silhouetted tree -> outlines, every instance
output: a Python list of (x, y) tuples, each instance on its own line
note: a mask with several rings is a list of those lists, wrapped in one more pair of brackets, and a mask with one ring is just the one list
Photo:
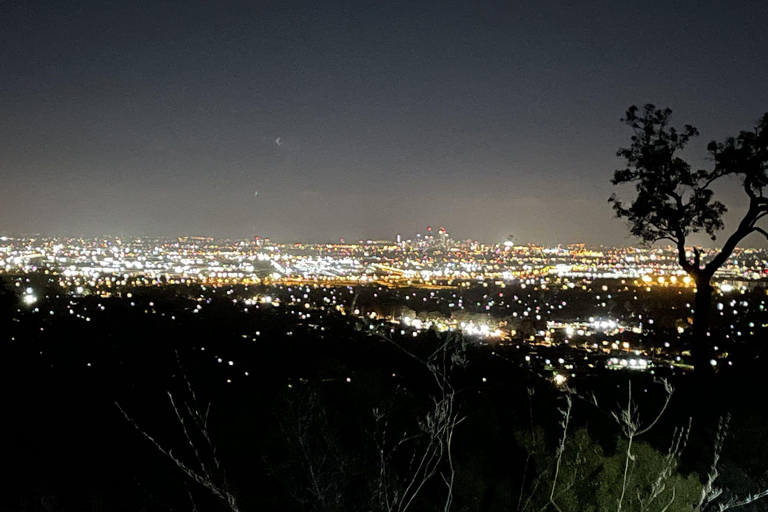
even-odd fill
[[(612, 181), (614, 185), (634, 183), (637, 194), (631, 204), (626, 205), (613, 194), (610, 199), (617, 216), (628, 220), (631, 234), (650, 244), (663, 240), (669, 240), (677, 249), (679, 263), (696, 285), (693, 326), (694, 362), (697, 370), (707, 370), (712, 352), (708, 335), (712, 288), (711, 280), (715, 272), (722, 267), (740, 242), (752, 232), (768, 237), (768, 232), (755, 224), (768, 214), (768, 199), (763, 196), (764, 188), (768, 183), (768, 114), (764, 114), (753, 131), (740, 134), (721, 143), (712, 142), (707, 146), (715, 164), (713, 170), (693, 170), (688, 163), (677, 155), (699, 131), (687, 124), (681, 132), (669, 126), (671, 109), (658, 109), (649, 103), (641, 109), (631, 106), (622, 122), (634, 129), (630, 147), (619, 149), (617, 154), (626, 161), (627, 167), (615, 171)], [(736, 229), (732, 232), (720, 250), (706, 262), (702, 261), (701, 251), (695, 247), (689, 252), (686, 248), (687, 239), (692, 234), (703, 231), (715, 241), (717, 232), (724, 227), (722, 216), (726, 211), (726, 206), (713, 198), (712, 186), (717, 180), (730, 175), (738, 176), (749, 201), (747, 210)]]

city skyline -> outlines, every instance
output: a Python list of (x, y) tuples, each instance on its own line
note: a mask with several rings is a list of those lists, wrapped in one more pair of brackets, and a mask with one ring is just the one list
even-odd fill
[(701, 512), (764, 507), (768, 489), (764, 370), (768, 354), (768, 6), (766, 0), (646, 0), (441, 2), (404, 0), (109, 0), (14, 0), (0, 4), (0, 380), (5, 477), (0, 510), (119, 511), (147, 510), (451, 512), (475, 510)]

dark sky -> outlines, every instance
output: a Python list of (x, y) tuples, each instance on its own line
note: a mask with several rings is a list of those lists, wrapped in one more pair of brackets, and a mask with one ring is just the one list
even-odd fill
[[(768, 106), (768, 4), (765, 0), (453, 2), (392, 1), (311, 2), (77, 1), (36, 2), (5, 0), (0, 5), (0, 233), (155, 235), (269, 236), (282, 240), (324, 240), (392, 237), (442, 225), (457, 237), (496, 241), (511, 233), (520, 242), (630, 244), (623, 222), (613, 218), (608, 202), (611, 172), (622, 164), (614, 153), (631, 135), (618, 121), (629, 105), (649, 102), (673, 108), (677, 124), (694, 123), (703, 134), (690, 145), (692, 159), (704, 164), (706, 143), (751, 127)], [(725, 189), (722, 197), (737, 206), (742, 197)]]

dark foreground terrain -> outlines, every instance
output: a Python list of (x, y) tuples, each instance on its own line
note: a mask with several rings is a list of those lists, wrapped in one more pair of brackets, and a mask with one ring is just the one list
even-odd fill
[[(709, 508), (767, 488), (768, 450), (765, 374), (760, 356), (734, 370), (723, 370), (707, 383), (688, 374), (672, 376), (675, 390), (660, 421), (627, 450), (626, 429), (610, 415), (626, 407), (629, 392), (639, 411), (633, 421), (648, 427), (666, 402), (664, 387), (649, 375), (604, 370), (571, 379), (572, 395), (517, 360), (513, 350), (427, 331), (402, 336), (330, 310), (322, 314), (301, 307), (237, 304), (223, 291), (160, 288), (138, 289), (128, 297), (70, 297), (49, 287), (30, 308), (20, 305), (13, 294), (3, 293), (0, 350), (0, 459), (8, 472), (0, 487), (0, 510), (56, 511), (223, 510), (445, 510), (448, 503), (452, 510), (540, 510), (556, 502), (562, 510), (615, 510), (619, 499), (631, 510), (694, 510), (711, 469), (720, 419), (730, 414), (729, 432), (722, 449), (717, 486), (727, 489)], [(763, 511), (763, 501), (745, 507)]]

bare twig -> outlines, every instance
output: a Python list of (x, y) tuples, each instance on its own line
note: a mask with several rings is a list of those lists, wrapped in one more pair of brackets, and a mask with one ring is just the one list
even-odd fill
[(562, 417), (560, 424), (562, 431), (562, 436), (556, 452), (556, 462), (554, 476), (549, 498), (549, 502), (558, 512), (562, 512), (560, 508), (555, 502), (554, 498), (563, 455), (564, 454), (568, 428), (570, 420), (572, 405), (572, 400), (569, 394), (565, 394), (566, 404), (565, 408), (559, 410)]
[(232, 512), (241, 512), (236, 497), (230, 488), (208, 428), (208, 416), (210, 409), (210, 403), (202, 408), (180, 361), (178, 351), (176, 357), (181, 375), (186, 385), (189, 397), (179, 403), (171, 392), (167, 392), (175, 417), (181, 428), (185, 439), (194, 456), (194, 463), (190, 464), (175, 456), (171, 449), (166, 448), (144, 429), (116, 402), (117, 407), (128, 422), (191, 479), (207, 489), (226, 505)]
[[(374, 415), (379, 425), (376, 444), (380, 466), (376, 488), (378, 505), (389, 512), (404, 512), (410, 508), (427, 483), (438, 474), (445, 486), (445, 499), (442, 506), (444, 512), (448, 512), (452, 506), (456, 472), (453, 450), (455, 429), (464, 419), (457, 410), (455, 403), (457, 392), (451, 381), (455, 368), (466, 365), (463, 339), (455, 335), (447, 335), (435, 350), (424, 361), (382, 334), (383, 339), (387, 340), (409, 356), (423, 364), (433, 377), (438, 392), (432, 399), (432, 410), (418, 422), (420, 431), (418, 436), (404, 434), (395, 444), (387, 446), (387, 425), (384, 414), (375, 409)], [(400, 480), (394, 477), (390, 462), (392, 456), (404, 443), (421, 438), (425, 442), (413, 452), (408, 469)]]

